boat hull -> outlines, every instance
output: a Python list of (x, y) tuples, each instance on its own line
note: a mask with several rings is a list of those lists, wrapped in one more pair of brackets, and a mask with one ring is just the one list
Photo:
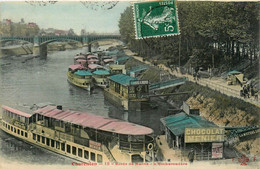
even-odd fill
[[(91, 78), (89, 79), (78, 79), (75, 77), (74, 77), (72, 73), (68, 72), (67, 75), (68, 78), (67, 79), (69, 83), (73, 85), (81, 88), (88, 91), (92, 91), (94, 86), (94, 85)], [(84, 85), (82, 84), (85, 83)]]
[[(29, 144), (42, 148), (67, 157), (81, 162), (87, 162), (96, 163), (109, 162), (109, 161), (105, 154), (101, 151), (96, 150), (88, 147), (65, 140), (49, 138), (49, 145), (45, 144), (47, 139), (45, 139), (45, 143), (42, 142), (42, 137), (47, 138), (48, 136), (43, 133), (31, 132), (32, 131), (22, 129), (7, 122), (3, 121), (1, 123), (0, 129), (6, 133)], [(58, 149), (57, 146), (57, 142), (66, 144), (64, 151), (61, 148), (61, 143)], [(97, 157), (98, 155), (102, 156), (102, 161), (97, 161)], [(70, 145), (71, 148), (70, 153), (68, 153), (67, 145)], [(76, 154), (73, 154), (72, 146), (76, 148)], [(91, 153), (95, 155), (95, 160), (91, 160)], [(81, 149), (82, 151), (81, 157), (79, 156), (78, 149)], [(20, 134), (14, 132), (14, 129), (18, 130), (19, 128)], [(8, 126), (12, 127), (13, 131), (9, 130)], [(33, 138), (34, 133), (36, 136), (35, 141)], [(40, 141), (36, 139), (39, 135), (40, 137)], [(51, 140), (55, 140), (54, 141), (53, 147), (51, 141)], [(3, 127), (3, 123), (7, 125), (7, 127)], [(25, 133), (27, 133), (27, 137), (25, 137)], [(86, 152), (88, 152), (88, 155), (85, 155)], [(23, 137), (21, 134), (23, 130)], [(88, 159), (85, 158), (88, 157)]]

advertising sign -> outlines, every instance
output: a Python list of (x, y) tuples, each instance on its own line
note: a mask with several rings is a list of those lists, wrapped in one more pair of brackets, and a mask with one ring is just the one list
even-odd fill
[(199, 142), (197, 143), (204, 142), (223, 142), (224, 140), (224, 129), (222, 128), (186, 128), (185, 131), (185, 143), (194, 143)]
[(139, 80), (137, 81), (130, 81), (130, 85), (145, 85), (149, 84), (149, 81), (147, 80)]
[(212, 158), (223, 158), (223, 143), (212, 143)]

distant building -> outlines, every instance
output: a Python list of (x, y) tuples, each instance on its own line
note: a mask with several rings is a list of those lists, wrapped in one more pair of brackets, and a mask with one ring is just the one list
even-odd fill
[(54, 33), (56, 36), (64, 36), (68, 34), (68, 32), (63, 30), (55, 30)]
[(38, 25), (37, 24), (33, 22), (30, 22), (26, 25), (30, 28), (38, 28)]
[(3, 19), (3, 24), (9, 25), (13, 24), (12, 23), (11, 19)]

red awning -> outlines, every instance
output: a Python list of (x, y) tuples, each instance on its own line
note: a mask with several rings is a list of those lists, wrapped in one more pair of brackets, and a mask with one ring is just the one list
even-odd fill
[(4, 105), (3, 104), (2, 108), (13, 113), (14, 114), (15, 114), (28, 118), (32, 116), (32, 114), (29, 114), (15, 109)]
[[(51, 117), (51, 118), (59, 120), (70, 123), (79, 125), (83, 127), (87, 127), (99, 130), (121, 134), (130, 135), (143, 135), (152, 134), (153, 130), (147, 127), (131, 123), (116, 119), (109, 118), (92, 114), (84, 112), (75, 111), (67, 110), (63, 110), (53, 109), (53, 106), (47, 106), (45, 107), (40, 109), (34, 112), (36, 113), (36, 112), (45, 116)], [(48, 112), (47, 113), (48, 110), (52, 110)]]
[(94, 69), (101, 68), (105, 68), (103, 66), (96, 64), (89, 64), (88, 67), (89, 68), (93, 70)]
[(146, 127), (131, 123), (122, 121), (116, 121), (103, 126), (98, 129), (111, 132), (115, 132), (120, 134), (135, 135), (141, 135), (152, 134), (153, 132), (153, 130), (147, 127)]
[(110, 62), (114, 62), (114, 59), (104, 59), (104, 61), (105, 63)]
[(98, 56), (93, 55), (89, 55), (88, 54), (87, 59), (94, 58), (98, 58)]
[(82, 55), (78, 55), (80, 56), (75, 56), (74, 59), (86, 59), (86, 56)]
[(69, 68), (73, 70), (74, 70), (81, 69), (79, 70), (87, 69), (85, 67), (80, 64), (76, 64), (74, 65), (70, 65)]

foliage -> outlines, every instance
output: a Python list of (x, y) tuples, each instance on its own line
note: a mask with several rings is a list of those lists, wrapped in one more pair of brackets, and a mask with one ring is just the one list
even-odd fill
[(135, 40), (134, 23), (132, 8), (128, 7), (121, 15), (119, 22), (120, 33), (130, 49), (138, 53), (140, 56), (145, 57), (152, 58), (159, 55), (161, 59), (171, 59), (171, 64), (179, 65), (179, 56), (181, 64), (185, 64), (193, 55), (197, 62), (204, 65), (204, 67), (218, 67), (222, 64), (227, 64), (229, 68), (240, 62), (245, 58), (251, 60), (251, 62), (258, 57), (259, 45), (259, 18), (259, 3), (253, 2), (185, 2), (177, 2), (181, 35), (168, 37), (154, 38), (139, 40)]

